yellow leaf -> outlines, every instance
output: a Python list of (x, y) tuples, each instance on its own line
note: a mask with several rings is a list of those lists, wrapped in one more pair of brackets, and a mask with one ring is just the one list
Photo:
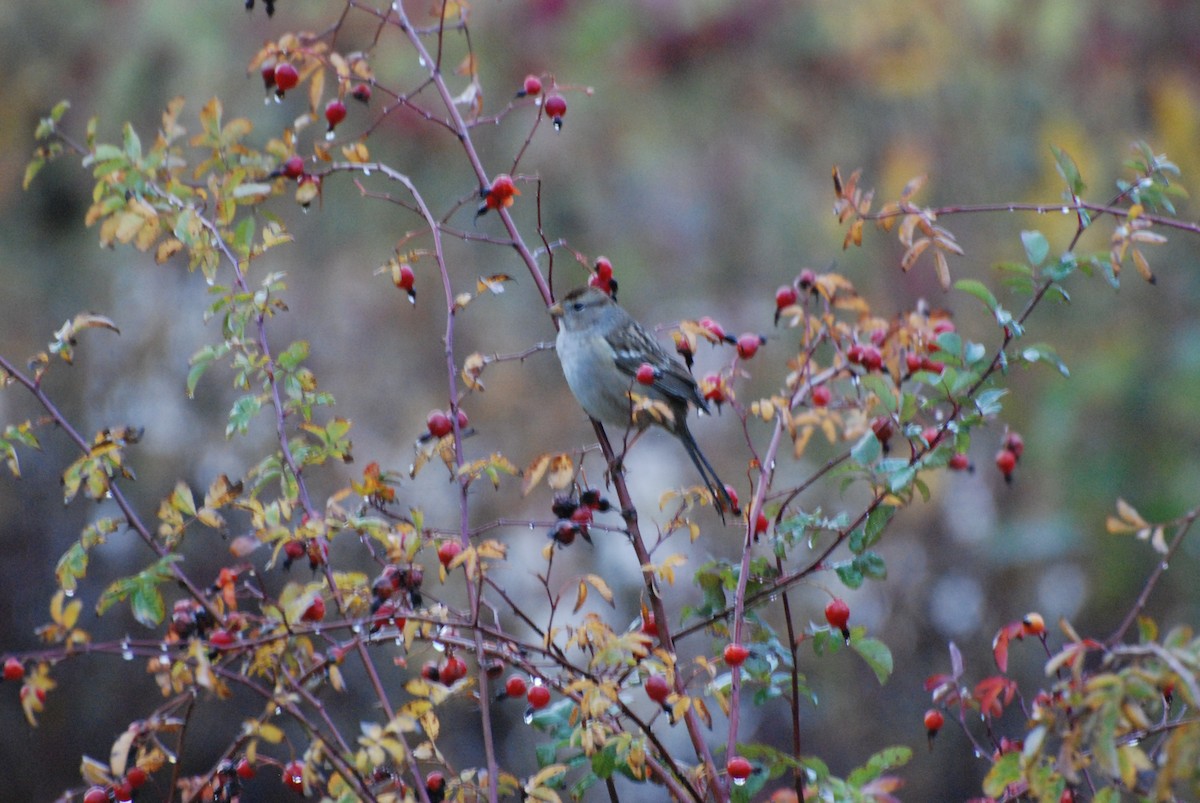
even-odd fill
[(1118, 498), (1116, 504), (1117, 512), (1121, 519), (1139, 528), (1149, 527), (1149, 524), (1132, 505), (1122, 498)]
[(172, 256), (182, 250), (184, 246), (182, 242), (174, 238), (169, 238), (162, 241), (156, 250), (155, 257), (156, 264), (163, 264)]
[(603, 578), (595, 574), (589, 574), (584, 577), (602, 597), (607, 602), (611, 605), (614, 605), (614, 596), (611, 589)]
[(550, 463), (550, 475), (548, 483), (553, 490), (563, 490), (570, 485), (574, 477), (575, 469), (573, 460), (568, 454), (562, 453), (553, 457)]
[(951, 286), (951, 277), (946, 256), (942, 250), (937, 250), (934, 255), (936, 272), (941, 286), (944, 291), (948, 291)]
[(587, 584), (582, 580), (578, 582), (577, 591), (577, 598), (573, 609), (573, 613), (577, 613), (583, 606), (585, 604), (588, 592)]

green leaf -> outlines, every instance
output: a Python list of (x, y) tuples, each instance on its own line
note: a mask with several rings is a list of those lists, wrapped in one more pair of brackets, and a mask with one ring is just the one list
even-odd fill
[(846, 587), (852, 589), (857, 589), (862, 585), (864, 578), (862, 573), (852, 560), (839, 564), (834, 568), (839, 578)]
[(868, 637), (859, 637), (859, 631), (855, 629), (852, 633), (850, 645), (864, 660), (875, 673), (880, 684), (884, 684), (890, 676), (893, 670), (893, 657), (888, 647), (881, 641)]
[(869, 465), (879, 458), (882, 452), (882, 447), (879, 440), (872, 431), (868, 430), (851, 449), (851, 459), (861, 465)]
[(954, 285), (955, 289), (959, 290), (975, 297), (981, 301), (990, 310), (994, 312), (998, 306), (998, 301), (992, 293), (982, 282), (972, 279), (963, 279), (958, 281)]
[(847, 777), (846, 781), (855, 788), (859, 788), (883, 775), (887, 771), (907, 764), (912, 759), (912, 749), (905, 746), (891, 746), (876, 753), (868, 759), (867, 763), (851, 772)]
[(610, 744), (593, 754), (591, 758), (591, 764), (592, 772), (599, 778), (605, 779), (611, 777), (616, 766), (617, 762), (616, 750), (614, 745)]
[(1072, 157), (1063, 150), (1052, 144), (1050, 147), (1055, 159), (1057, 171), (1066, 182), (1070, 193), (1074, 196), (1080, 196), (1086, 188), (1080, 172)]
[(992, 388), (981, 392), (976, 396), (975, 403), (976, 410), (984, 417), (991, 417), (999, 414), (1003, 410), (999, 400), (1007, 393), (1007, 390), (1002, 388)]
[(1069, 370), (1051, 346), (1044, 344), (1034, 344), (1024, 348), (1021, 352), (1021, 358), (1030, 363), (1044, 362), (1054, 367), (1065, 377), (1069, 377)]
[(882, 556), (872, 551), (867, 551), (853, 559), (854, 563), (859, 570), (866, 578), (874, 580), (885, 580), (887, 577), (887, 571), (886, 564)]
[(1029, 263), (1035, 267), (1040, 267), (1049, 254), (1049, 244), (1047, 238), (1038, 230), (1026, 230), (1021, 232), (1021, 238)]
[(1042, 270), (1042, 275), (1046, 278), (1058, 283), (1065, 279), (1079, 267), (1077, 259), (1072, 252), (1067, 252), (1060, 256), (1058, 260), (1046, 266)]
[(261, 408), (262, 403), (260, 398), (253, 394), (248, 394), (236, 400), (230, 414), (225, 434), (228, 439), (233, 433), (245, 434), (249, 423)]
[(1009, 785), (1021, 780), (1021, 753), (1017, 751), (1012, 751), (1002, 755), (999, 760), (994, 763), (991, 769), (987, 774), (982, 784), (984, 793), (990, 796), (998, 798), (1002, 796)]

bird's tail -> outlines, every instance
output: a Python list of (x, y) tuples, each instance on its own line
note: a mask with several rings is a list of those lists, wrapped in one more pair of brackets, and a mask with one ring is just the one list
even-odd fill
[(685, 424), (678, 430), (679, 437), (692, 461), (699, 472), (712, 497), (715, 506), (723, 522), (727, 521), (725, 515), (726, 511), (737, 512), (732, 499), (724, 484), (706, 458)]

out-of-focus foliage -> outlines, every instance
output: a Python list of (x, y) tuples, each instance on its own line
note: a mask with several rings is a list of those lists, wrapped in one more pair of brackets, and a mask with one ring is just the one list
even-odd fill
[[(1072, 155), (1091, 188), (1114, 187), (1128, 140), (1140, 137), (1174, 158), (1186, 178), (1200, 176), (1200, 8), (1188, 2), (1011, 4), (987, 2), (745, 3), (475, 2), (471, 8), (485, 107), (513, 94), (526, 72), (554, 71), (559, 82), (590, 85), (590, 95), (573, 94), (561, 136), (538, 136), (526, 160), (542, 178), (546, 230), (588, 253), (607, 253), (620, 268), (622, 300), (644, 320), (671, 320), (704, 312), (726, 321), (758, 321), (773, 289), (805, 266), (837, 265), (882, 316), (909, 309), (921, 295), (940, 308), (944, 299), (935, 270), (898, 271), (907, 243), (867, 230), (863, 249), (843, 253), (828, 181), (831, 165), (862, 165), (881, 198), (899, 197), (913, 175), (929, 174), (936, 202), (1061, 201), (1051, 144)], [(991, 659), (991, 634), (1024, 609), (1071, 618), (1080, 630), (1113, 630), (1156, 558), (1102, 532), (1109, 499), (1125, 495), (1156, 522), (1195, 504), (1200, 434), (1193, 422), (1200, 352), (1193, 314), (1200, 286), (1191, 243), (1171, 242), (1153, 257), (1158, 288), (1127, 279), (1118, 297), (1091, 282), (1052, 314), (1056, 355), (1072, 376), (1014, 368), (1007, 416), (1031, 444), (1014, 487), (1006, 487), (985, 471), (936, 479), (931, 504), (906, 510), (884, 550), (891, 580), (865, 586), (853, 600), (855, 613), (890, 645), (898, 671), (881, 692), (871, 684), (821, 683), (822, 673), (871, 672), (833, 657), (813, 666), (808, 682), (827, 694), (805, 716), (811, 749), (843, 774), (871, 758), (863, 747), (921, 741), (919, 685), (940, 667), (951, 636), (980, 664)], [(77, 121), (99, 113), (105, 142), (122, 143), (121, 121), (129, 119), (149, 143), (170, 98), (189, 96), (189, 130), (208, 97), (219, 96), (227, 118), (254, 118), (278, 130), (297, 109), (268, 103), (258, 74), (245, 75), (246, 56), (283, 31), (325, 25), (323, 4), (281, 4), (274, 19), (240, 12), (240, 3), (111, 2), (72, 9), (19, 0), (0, 9), (5, 122), (0, 132), (0, 333), (6, 354), (36, 354), (83, 307), (118, 323), (121, 337), (88, 339), (89, 363), (59, 387), (66, 410), (90, 432), (119, 418), (144, 427), (135, 498), (152, 509), (189, 472), (198, 488), (258, 452), (244, 442), (215, 443), (195, 422), (235, 408), (245, 414), (229, 422), (250, 432), (252, 392), (187, 402), (187, 361), (211, 335), (184, 301), (202, 293), (202, 273), (158, 272), (128, 247), (105, 252), (81, 223), (94, 202), (88, 177), (63, 162), (44, 167), (27, 194), (20, 189), (36, 123), (63, 96)], [(419, 305), (401, 327), (374, 271), (395, 257), (404, 235), (387, 204), (364, 204), (347, 181), (283, 221), (306, 229), (302, 248), (281, 245), (264, 263), (288, 273), (289, 305), (324, 328), (315, 371), (354, 415), (360, 459), (399, 463), (445, 391), (436, 338), (417, 341), (405, 333), (438, 320)], [(30, 595), (50, 585), (55, 561), (80, 538), (81, 511), (40, 490), (22, 458), (26, 482), (0, 485), (4, 521), (0, 646), (27, 647), (47, 601)], [(487, 373), (489, 437), (497, 451), (515, 452), (530, 416), (565, 445), (589, 437), (552, 364), (533, 358), (529, 371)], [(78, 712), (48, 707), (32, 735), (12, 705), (0, 707), (0, 732), (46, 761), (37, 776), (0, 769), (14, 796), (41, 800), (78, 781), (78, 755), (102, 749), (93, 729), (77, 727)], [(1073, 217), (1052, 213), (1007, 220), (1004, 215), (957, 219), (953, 276), (997, 285), (992, 261), (1026, 259), (1011, 232), (1038, 227), (1060, 251), (1075, 228)], [(444, 207), (460, 192), (464, 174), (445, 173), (449, 146), (398, 115), (373, 136), (372, 157), (412, 165), (415, 152), (431, 154), (412, 178)], [(986, 763), (946, 774), (937, 761), (965, 744), (947, 730), (932, 757), (919, 750), (908, 767), (905, 799), (957, 799), (978, 793)], [(1176, 556), (1151, 605), (1159, 619), (1195, 621), (1194, 548)], [(58, 683), (94, 689), (94, 717), (123, 727), (139, 686), (115, 675), (75, 678), (67, 667)], [(463, 353), (519, 350), (552, 331), (496, 327), (464, 331)], [(94, 461), (77, 462), (78, 488), (103, 501), (113, 453), (98, 442)], [(111, 238), (136, 242), (150, 214), (123, 196)], [(525, 130), (500, 126), (478, 144), (492, 164), (515, 153)], [(959, 296), (954, 311), (959, 329), (982, 331), (993, 311)], [(157, 574), (122, 590), (144, 616), (155, 617)], [(14, 392), (0, 397), (4, 422), (31, 414)], [(382, 364), (396, 375), (392, 389), (356, 380)], [(636, 565), (615, 588), (627, 609), (636, 598)], [(104, 576), (121, 576), (127, 556), (118, 551), (99, 558)], [(477, 275), (517, 271), (493, 250)], [(374, 68), (391, 79), (419, 69), (399, 59)], [(1013, 658), (1013, 672), (1037, 679), (1043, 662)], [(562, 259), (560, 288), (581, 282), (584, 273)], [(1088, 235), (1080, 250), (1108, 251), (1107, 235)], [(976, 462), (989, 468), (997, 442), (973, 449)], [(335, 458), (339, 434), (324, 429), (317, 440)], [(816, 619), (820, 590), (804, 589)], [(761, 711), (763, 731), (780, 724)], [(532, 292), (523, 278), (508, 293)]]

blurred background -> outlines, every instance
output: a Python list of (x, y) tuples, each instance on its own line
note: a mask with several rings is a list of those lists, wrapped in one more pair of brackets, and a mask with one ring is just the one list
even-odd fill
[[(896, 238), (868, 227), (863, 248), (842, 252), (829, 171), (861, 168), (880, 205), (916, 175), (929, 174), (922, 205), (1060, 201), (1050, 144), (1073, 155), (1096, 202), (1112, 196), (1131, 142), (1143, 138), (1182, 167), (1184, 186), (1200, 187), (1200, 4), (1179, 0), (1122, 4), (1069, 0), (933, 0), (789, 3), (769, 0), (476, 0), (469, 17), (487, 113), (503, 108), (530, 71), (573, 87), (562, 132), (542, 126), (516, 172), (539, 177), (546, 235), (614, 263), (624, 305), (648, 325), (711, 314), (731, 332), (762, 331), (770, 336), (741, 398), (772, 392), (795, 341), (771, 327), (774, 289), (805, 267), (844, 272), (882, 316), (909, 309), (920, 297), (954, 312), (960, 331), (992, 348), (999, 338), (977, 301), (940, 290), (927, 262), (902, 275)], [(900, 513), (881, 545), (891, 577), (846, 594), (853, 617), (891, 647), (898, 671), (883, 688), (854, 654), (806, 659), (804, 669), (820, 705), (803, 707), (804, 747), (842, 774), (891, 743), (913, 746), (904, 800), (957, 800), (976, 795), (987, 766), (951, 726), (925, 751), (923, 678), (949, 669), (948, 641), (963, 649), (971, 683), (993, 672), (989, 643), (998, 628), (1032, 610), (1101, 638), (1115, 629), (1156, 560), (1148, 546), (1104, 533), (1104, 517), (1123, 496), (1150, 518), (1172, 518), (1200, 502), (1198, 241), (1178, 234), (1151, 252), (1157, 287), (1126, 274), (1118, 292), (1097, 279), (1071, 278), (1071, 305), (1044, 305), (1030, 321), (1028, 340), (1053, 343), (1072, 375), (1014, 367), (1003, 421), (1023, 433), (1028, 447), (1011, 487), (991, 468), (1002, 425), (975, 438), (975, 473), (932, 477), (933, 499)], [(9, 0), (0, 16), (0, 352), (19, 363), (43, 348), (64, 320), (84, 309), (112, 317), (122, 334), (85, 333), (73, 368), (56, 365), (46, 387), (82, 432), (130, 422), (147, 430), (130, 457), (139, 482), (127, 488), (148, 520), (179, 478), (201, 492), (220, 471), (238, 477), (270, 447), (270, 421), (260, 420), (245, 439), (223, 440), (231, 374), (212, 368), (191, 401), (183, 393), (188, 357), (220, 334), (203, 320), (204, 278), (129, 249), (102, 250), (82, 222), (92, 191), (88, 173), (67, 158), (44, 169), (28, 193), (19, 187), (37, 119), (62, 97), (73, 102), (64, 127), (80, 139), (87, 118), (99, 115), (99, 139), (113, 142), (130, 119), (148, 142), (170, 97), (188, 97), (182, 123), (195, 133), (199, 107), (220, 96), (227, 117), (249, 117), (256, 147), (302, 112), (303, 97), (265, 104), (261, 80), (244, 67), (263, 42), (295, 29), (324, 30), (342, 10), (338, 3), (282, 0), (273, 19), (236, 1), (115, 0), (71, 5)], [(313, 371), (354, 425), (356, 464), (313, 474), (318, 499), (347, 483), (370, 460), (405, 471), (429, 409), (446, 407), (440, 287), (429, 265), (419, 264), (415, 307), (375, 272), (418, 221), (393, 205), (362, 198), (347, 174), (326, 180), (322, 202), (303, 214), (286, 194), (271, 203), (298, 241), (273, 250), (258, 269), (287, 271), (289, 311), (270, 330), (277, 349), (299, 336), (311, 340)], [(39, 729), (25, 725), (13, 688), (0, 688), (0, 797), (44, 801), (77, 784), (80, 754), (106, 757), (113, 737), (161, 699), (141, 663), (96, 657), (63, 663)], [(0, 477), (0, 653), (37, 646), (32, 630), (47, 620), (56, 560), (92, 518), (114, 512), (79, 500), (64, 509), (57, 477), (74, 454), (62, 434), (42, 430), (43, 453), (22, 453), (23, 478)], [(499, 450), (520, 466), (546, 451), (578, 448), (594, 439), (549, 353), (489, 367), (486, 393), (468, 398), (475, 457)], [(515, 353), (554, 336), (534, 288), (510, 249), (451, 241), (449, 251), (457, 291), (494, 272), (518, 277), (505, 294), (474, 303), (458, 323), (456, 352)], [(410, 176), (438, 215), (477, 189), (457, 144), (438, 128), (394, 114), (371, 136), (372, 153)], [(1061, 251), (1074, 227), (1065, 217), (1000, 213), (944, 218), (966, 252), (951, 271), (989, 283), (1011, 309), (1023, 302), (1001, 292), (994, 262), (1022, 258), (1019, 231), (1039, 227)], [(123, 533), (95, 552), (81, 596), (96, 639), (149, 635), (120, 609), (97, 621), (90, 609), (103, 586), (147, 561), (143, 546)], [(621, 627), (636, 618), (641, 581), (622, 538), (565, 550), (555, 576), (601, 569), (618, 594), (617, 610), (603, 613)], [(653, 521), (661, 492), (697, 480), (670, 437), (647, 435), (629, 461), (644, 526)], [(1185, 546), (1147, 610), (1164, 625), (1197, 621), (1196, 547)], [(745, 436), (729, 414), (697, 423), (695, 433), (725, 479), (747, 496)], [(474, 133), (489, 173), (508, 172), (534, 118), (529, 108)], [(550, 518), (548, 493), (521, 498), (516, 480), (476, 493), (475, 519)], [(452, 524), (455, 496), (443, 469), (431, 465), (401, 491), (434, 521)], [(240, 723), (212, 702), (190, 735), (189, 771), (200, 771)], [(541, 563), (542, 533), (519, 528), (495, 534), (509, 546), (508, 587), (536, 591), (530, 572)], [(392, 30), (371, 58), (381, 80), (403, 86), (420, 68)], [(190, 540), (186, 566), (204, 581), (226, 548), (210, 533)], [(689, 558), (736, 557), (736, 537), (721, 537), (712, 516)], [(799, 623), (819, 620), (833, 577), (795, 591)], [(1028, 642), (1014, 648), (1012, 671), (1028, 685), (1040, 682), (1043, 656)], [(25, 393), (0, 391), (0, 422), (39, 415)], [(770, 710), (748, 711), (747, 741), (788, 732)], [(526, 774), (533, 766), (527, 738), (502, 738), (504, 764)], [(473, 728), (443, 736), (460, 767), (476, 762)], [(535, 243), (534, 184), (525, 182), (515, 210), (525, 236)], [(560, 292), (585, 280), (583, 269), (560, 250), (553, 277)], [(366, 48), (374, 29), (361, 17), (342, 29), (339, 50)], [(494, 214), (473, 222), (471, 201), (452, 220), (468, 232), (502, 235)], [(800, 500), (805, 509), (854, 507), (831, 485)], [(806, 476), (824, 452), (783, 466), (781, 484)], [(367, 128), (374, 112), (351, 103), (346, 141)], [(503, 733), (523, 734), (519, 709), (498, 709)], [(1108, 226), (1100, 223), (1078, 250), (1105, 251)], [(377, 714), (341, 702), (347, 728)], [(698, 370), (714, 370), (728, 354), (701, 349)], [(362, 561), (353, 543), (335, 543), (336, 559)], [(675, 608), (697, 599), (685, 582), (672, 591)], [(450, 711), (474, 723), (469, 702), (456, 701)], [(320, 126), (301, 134), (305, 154)], [(718, 649), (700, 637), (692, 651)], [(750, 430), (761, 448), (766, 426)]]

